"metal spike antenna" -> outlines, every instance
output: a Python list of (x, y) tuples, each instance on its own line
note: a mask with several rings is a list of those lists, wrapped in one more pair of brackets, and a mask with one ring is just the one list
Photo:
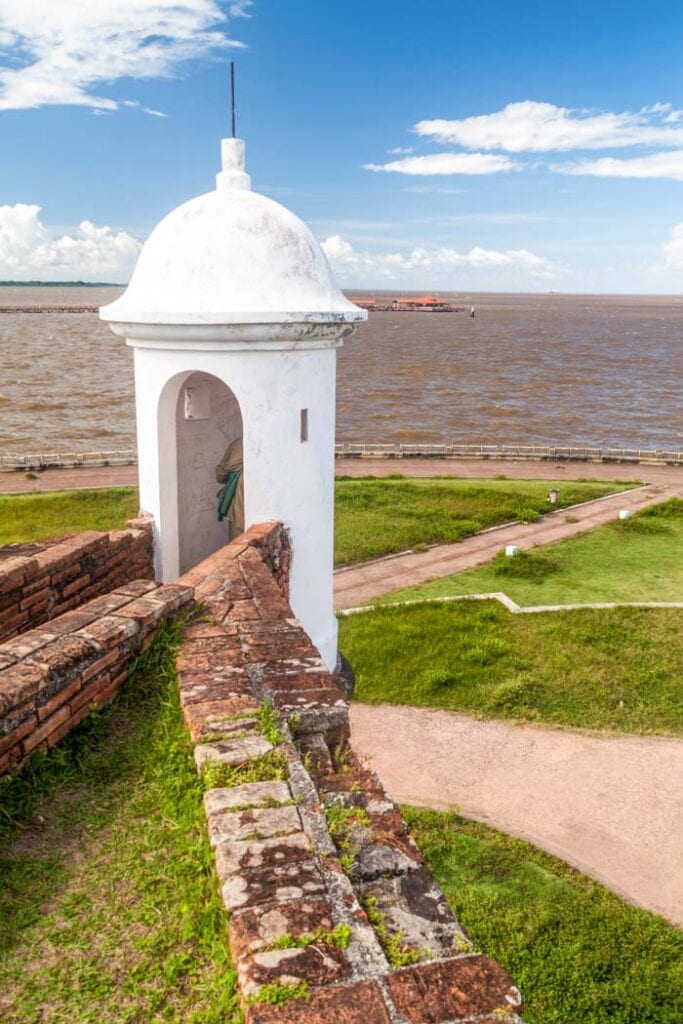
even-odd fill
[(230, 81), (231, 103), (231, 130), (232, 138), (236, 137), (235, 99), (235, 77), (234, 62), (230, 61)]

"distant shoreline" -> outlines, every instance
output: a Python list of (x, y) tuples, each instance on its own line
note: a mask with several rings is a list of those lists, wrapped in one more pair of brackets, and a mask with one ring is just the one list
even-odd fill
[(127, 285), (114, 282), (86, 282), (78, 280), (74, 281), (47, 281), (31, 280), (27, 281), (11, 280), (0, 280), (0, 287), (81, 287), (85, 288), (112, 287), (123, 288)]
[[(683, 303), (683, 293), (637, 292), (583, 292), (561, 291), (488, 291), (474, 290), (454, 291), (446, 289), (433, 289), (437, 295), (451, 296), (459, 301), (470, 302), (474, 299), (484, 300), (487, 296), (521, 298), (574, 299), (578, 298), (633, 299), (669, 299)], [(0, 287), (45, 288), (114, 288), (125, 289), (128, 283), (102, 281), (90, 282), (75, 280), (53, 281), (27, 280), (0, 280)], [(424, 293), (425, 289), (384, 288), (361, 287), (353, 288), (344, 285), (342, 290), (347, 296), (370, 297), (377, 295), (405, 296), (420, 295)]]

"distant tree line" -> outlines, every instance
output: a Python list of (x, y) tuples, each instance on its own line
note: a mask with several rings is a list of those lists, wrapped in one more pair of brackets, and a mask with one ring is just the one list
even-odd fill
[(12, 286), (13, 287), (29, 287), (33, 286), (50, 287), (126, 287), (123, 284), (114, 282), (87, 282), (80, 280), (50, 281), (30, 280), (0, 280), (0, 287)]

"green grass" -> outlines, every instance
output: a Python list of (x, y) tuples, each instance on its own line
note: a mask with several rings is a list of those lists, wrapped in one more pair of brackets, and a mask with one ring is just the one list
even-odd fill
[(138, 511), (137, 487), (118, 487), (103, 489), (54, 492), (34, 494), (0, 495), (0, 545), (30, 541), (48, 537), (90, 530), (106, 531), (123, 527), (126, 520), (136, 515)]
[[(456, 541), (487, 527), (521, 518), (530, 521), (549, 510), (546, 496), (552, 481), (461, 480), (455, 479), (385, 479), (364, 478), (336, 480), (336, 517), (335, 562), (340, 565), (361, 561), (409, 548)], [(138, 513), (137, 488), (127, 487), (38, 494), (0, 496), (0, 545), (91, 529), (106, 530), (122, 527), (126, 519)], [(560, 507), (603, 496), (634, 485), (596, 482), (562, 482), (560, 486)]]
[(213, 872), (213, 857), (206, 837), (201, 785), (193, 765), (192, 746), (180, 714), (173, 658), (179, 637), (178, 626), (164, 626), (157, 642), (138, 663), (116, 705), (92, 716), (48, 756), (32, 760), (26, 770), (1, 787), (0, 879), (0, 1019), (17, 1024), (114, 1024), (160, 1021), (187, 1024), (227, 1024), (239, 1021), (234, 974), (227, 947), (226, 918)]
[(384, 702), (459, 710), (475, 716), (537, 722), (558, 726), (646, 733), (681, 734), (682, 725), (680, 680), (683, 675), (683, 609), (615, 609), (513, 615), (497, 602), (462, 602), (383, 609), (340, 618), (339, 646), (356, 672), (355, 698), (370, 703)]
[(683, 1018), (683, 934), (656, 916), (628, 905), (606, 889), (561, 862), (526, 843), (449, 813), (403, 808), (424, 857), (477, 948), (483, 950), (506, 967), (526, 998), (526, 1024), (678, 1024)]
[(395, 592), (383, 598), (382, 602), (502, 591), (520, 605), (645, 601), (671, 602), (683, 600), (683, 499), (672, 500), (644, 510), (625, 522), (616, 521), (584, 534), (541, 548), (518, 560), (501, 558), (482, 567), (416, 587)]
[[(408, 549), (423, 548), (431, 544), (456, 542), (485, 528), (516, 520), (532, 521), (552, 508), (547, 501), (547, 493), (553, 482), (546, 480), (471, 480), (447, 478), (417, 479), (385, 479), (362, 478), (336, 480), (335, 557), (336, 565), (345, 565)], [(563, 481), (558, 484), (561, 499), (554, 508), (563, 507), (613, 493), (633, 485), (612, 483)]]

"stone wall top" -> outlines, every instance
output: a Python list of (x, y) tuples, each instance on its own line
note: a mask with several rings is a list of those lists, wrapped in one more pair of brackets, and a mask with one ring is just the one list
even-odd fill
[(520, 1021), (521, 997), (504, 969), (473, 948), (423, 860), (398, 807), (386, 793), (378, 777), (358, 761), (349, 743), (348, 701), (292, 612), (269, 567), (287, 547), (282, 528), (273, 523), (253, 528), (186, 575), (181, 582), (192, 584), (205, 617), (187, 628), (178, 664), (181, 706), (195, 745), (195, 760), (205, 786), (205, 807), (224, 904), (230, 915), (229, 935), (247, 1024), (315, 1024), (337, 1020), (346, 1024), (442, 1024), (477, 1020), (489, 1024)]

